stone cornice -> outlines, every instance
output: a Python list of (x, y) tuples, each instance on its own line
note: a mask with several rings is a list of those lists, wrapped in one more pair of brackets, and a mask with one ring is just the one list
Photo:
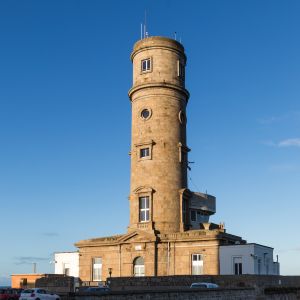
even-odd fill
[(185, 64), (186, 62), (186, 56), (184, 52), (184, 48), (182, 44), (177, 41), (176, 40), (160, 36), (153, 36), (146, 38), (142, 39), (135, 43), (133, 50), (130, 57), (133, 62), (133, 60), (135, 55), (136, 55), (142, 51), (144, 51), (150, 49), (167, 49), (167, 50), (175, 52), (184, 57)]
[(138, 85), (133, 87), (129, 90), (128, 95), (131, 101), (132, 101), (132, 97), (134, 93), (142, 89), (153, 88), (161, 88), (172, 89), (180, 92), (186, 97), (186, 101), (187, 103), (190, 95), (187, 89), (180, 87), (180, 86), (164, 82), (165, 83), (158, 82), (160, 83), (151, 83)]

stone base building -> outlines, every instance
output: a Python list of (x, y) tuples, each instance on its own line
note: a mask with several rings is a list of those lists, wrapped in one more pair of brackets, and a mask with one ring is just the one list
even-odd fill
[(214, 224), (205, 223), (206, 229), (192, 230), (181, 232), (165, 234), (150, 234), (146, 232), (138, 230), (122, 235), (80, 241), (76, 245), (80, 250), (80, 278), (84, 281), (105, 281), (107, 277), (140, 276), (188, 275), (195, 274), (203, 274), (216, 275), (220, 273), (219, 260), (219, 246), (225, 244), (233, 244), (237, 242), (243, 242), (242, 238), (225, 233), (224, 229)]
[(185, 89), (185, 75), (186, 57), (183, 46), (177, 41), (162, 37), (146, 37), (135, 43), (131, 57), (133, 68), (133, 85), (129, 92), (132, 111), (132, 126), (130, 155), (131, 163), (131, 173), (129, 201), (130, 205), (130, 219), (127, 234), (80, 241), (75, 244), (79, 249), (79, 270), (81, 280), (93, 285), (111, 276), (150, 276), (202, 274), (216, 275), (220, 273), (219, 258), (219, 246), (246, 243), (242, 238), (227, 233), (222, 225), (209, 223), (209, 217), (216, 212), (216, 197), (198, 192), (193, 192), (188, 189), (187, 174), (189, 167), (188, 154), (189, 150), (186, 137), (186, 109), (190, 93)]

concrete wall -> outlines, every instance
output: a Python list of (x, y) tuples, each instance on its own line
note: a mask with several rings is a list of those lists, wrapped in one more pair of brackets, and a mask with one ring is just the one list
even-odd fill
[(133, 277), (111, 278), (110, 281), (110, 285), (113, 290), (143, 290), (149, 288), (173, 287), (174, 288), (187, 288), (194, 282), (209, 282), (218, 284), (222, 288), (233, 288), (244, 287), (260, 289), (267, 287), (280, 287), (284, 286), (291, 287), (300, 287), (300, 276), (296, 276), (256, 275), (242, 275), (238, 276), (232, 275), (193, 275), (189, 276), (185, 275), (169, 276), (145, 277), (141, 278)]
[(124, 291), (120, 292), (112, 291), (107, 295), (90, 295), (78, 294), (72, 297), (62, 298), (62, 300), (96, 300), (101, 299), (112, 300), (129, 299), (133, 300), (138, 299), (158, 299), (162, 300), (173, 299), (177, 299), (181, 300), (188, 299), (204, 299), (234, 300), (239, 300), (243, 299), (254, 300), (294, 300), (299, 299), (300, 293), (300, 288), (282, 288), (270, 290), (270, 289), (259, 290), (252, 288), (240, 288), (218, 289), (214, 289), (198, 290), (186, 288), (187, 289), (176, 289), (172, 290), (168, 289), (151, 289), (153, 290), (148, 289), (141, 291)]
[(262, 245), (254, 244), (247, 244), (243, 245), (236, 245), (220, 246), (220, 275), (229, 275), (234, 274), (234, 261), (236, 258), (240, 258), (242, 262), (242, 274), (272, 275), (279, 275), (279, 271), (278, 264), (274, 264), (273, 257), (273, 248), (267, 247)]
[(11, 287), (14, 288), (31, 288), (35, 287), (36, 280), (45, 276), (45, 274), (14, 274), (12, 275), (11, 276)]
[[(253, 289), (249, 289), (245, 288), (225, 290), (224, 289), (214, 290), (192, 290), (188, 288), (184, 290), (154, 290), (134, 291), (112, 292), (108, 295), (94, 296), (80, 295), (82, 296), (76, 296), (75, 299), (65, 299), (68, 300), (92, 300), (105, 299), (114, 300), (129, 299), (133, 300), (150, 299), (165, 299), (163, 300), (172, 299), (176, 299), (180, 300), (187, 299), (210, 299), (237, 300), (244, 299), (253, 300), (257, 299), (257, 292)], [(288, 297), (284, 299), (289, 300)]]
[(55, 261), (55, 274), (65, 274), (65, 268), (69, 266), (69, 274), (66, 274), (66, 275), (75, 277), (79, 277), (79, 252), (57, 252), (59, 253), (55, 253), (54, 257)]

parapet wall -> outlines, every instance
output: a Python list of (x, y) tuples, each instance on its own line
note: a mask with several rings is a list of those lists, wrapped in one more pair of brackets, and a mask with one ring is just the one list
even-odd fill
[(239, 288), (243, 287), (248, 288), (262, 289), (266, 287), (276, 287), (285, 286), (283, 287), (293, 286), (300, 287), (300, 276), (286, 276), (264, 275), (241, 275), (237, 276), (233, 275), (210, 275), (212, 276), (203, 275), (195, 276), (183, 275), (181, 276), (169, 276), (147, 277), (114, 277), (110, 279), (110, 287), (114, 290), (142, 290), (146, 288), (162, 288), (169, 287), (167, 288), (189, 287), (194, 282), (209, 282), (218, 284), (222, 288)]

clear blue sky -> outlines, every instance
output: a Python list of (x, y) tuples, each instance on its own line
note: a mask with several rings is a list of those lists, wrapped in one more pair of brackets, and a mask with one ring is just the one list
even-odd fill
[(127, 94), (132, 82), (132, 69), (129, 57), (133, 44), (140, 38), (140, 26), (147, 8), (148, 34), (172, 37), (175, 31), (185, 47), (188, 58), (186, 85), (191, 94), (188, 106), (188, 146), (192, 149), (190, 160), (195, 161), (191, 173), (190, 189), (209, 192), (217, 197), (217, 213), (211, 220), (217, 223), (224, 221), (228, 232), (241, 236), (249, 242), (255, 242), (274, 247), (280, 259), (282, 274), (300, 274), (300, 239), (298, 235), (300, 203), (300, 1), (271, 0), (233, 1), (214, 0), (198, 1), (57, 1), (26, 1), (2, 0), (0, 4), (0, 225), (1, 232), (0, 263), (0, 285), (7, 283), (10, 274), (32, 272), (32, 263), (36, 261), (38, 272), (51, 272), (55, 269), (51, 263), (53, 252), (75, 250), (73, 243), (81, 239), (125, 233), (129, 219), (128, 203), (130, 164), (128, 153), (130, 149), (130, 104)]

